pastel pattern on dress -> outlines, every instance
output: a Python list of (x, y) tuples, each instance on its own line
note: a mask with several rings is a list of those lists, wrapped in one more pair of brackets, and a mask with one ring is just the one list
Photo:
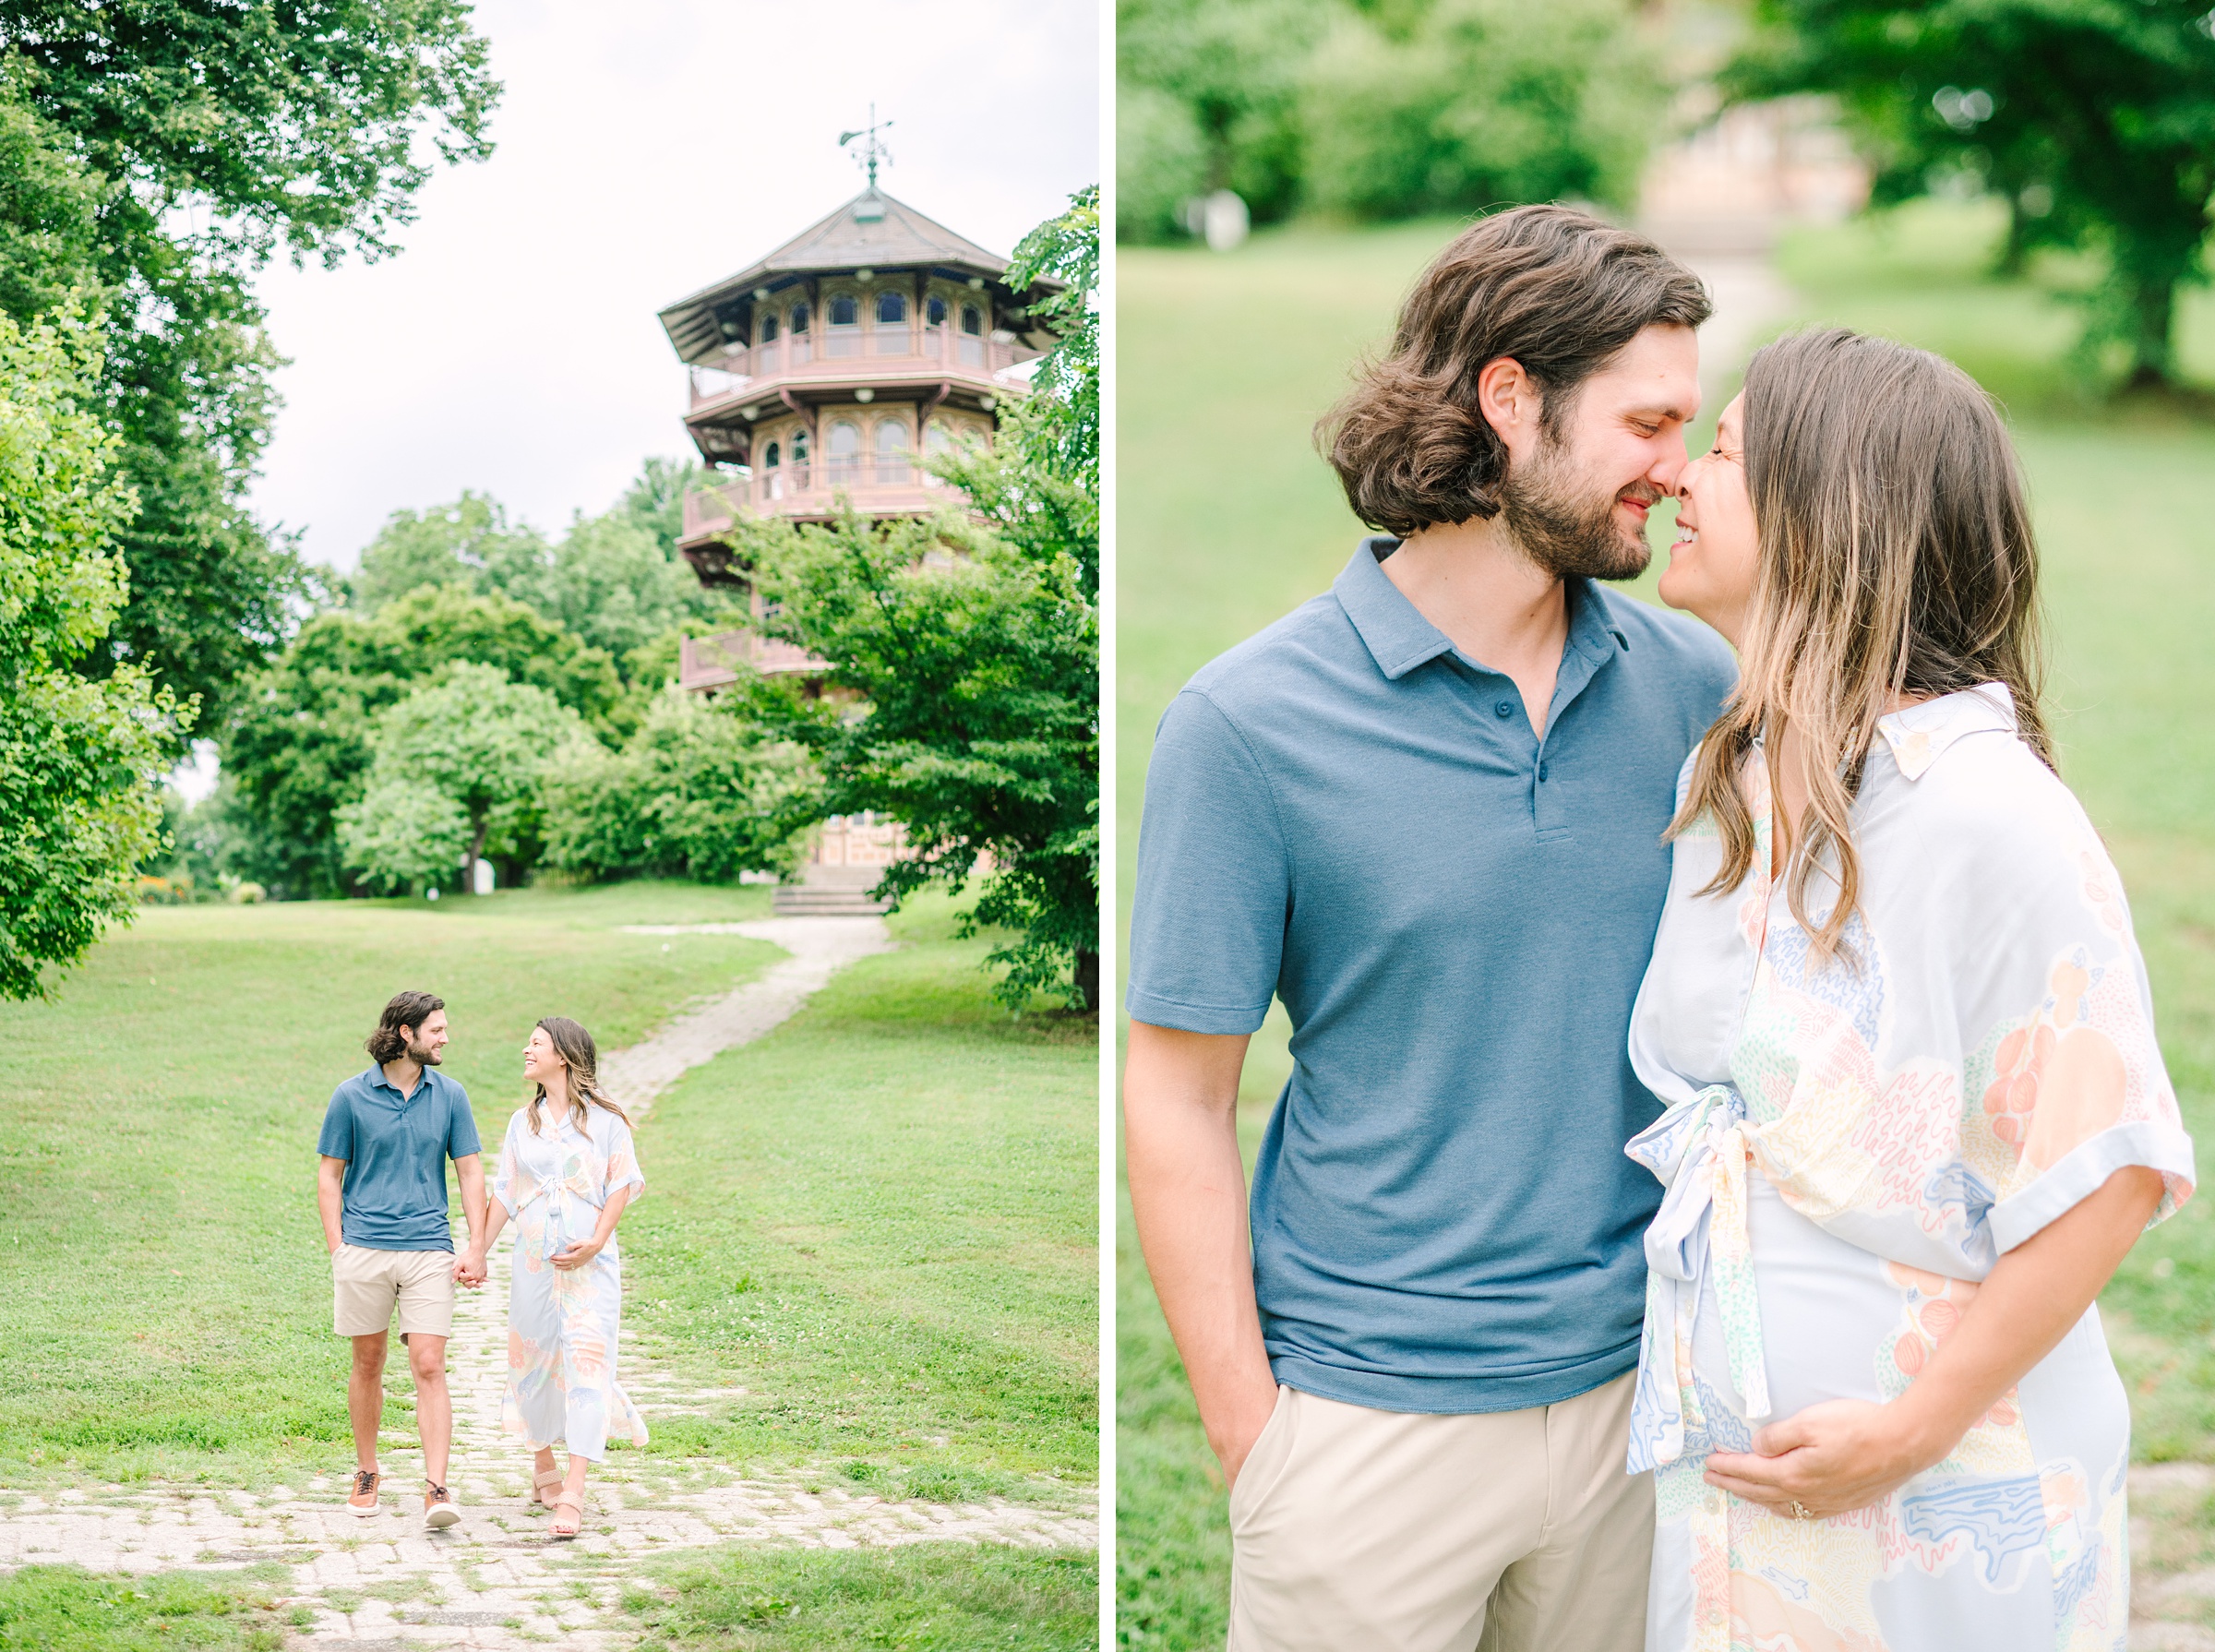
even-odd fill
[(600, 1462), (611, 1432), (642, 1447), (650, 1438), (644, 1419), (616, 1377), (621, 1301), (620, 1251), (615, 1237), (582, 1268), (555, 1268), (550, 1258), (591, 1238), (608, 1198), (628, 1188), (634, 1202), (645, 1189), (629, 1127), (612, 1113), (594, 1106), (581, 1131), (568, 1119), (542, 1118), (534, 1133), (529, 1107), (517, 1112), (508, 1126), (493, 1194), (510, 1214), (516, 1233), (510, 1277), (509, 1367), (502, 1402), (502, 1427), (535, 1450), (563, 1446), (571, 1454)]
[[(1946, 1458), (1870, 1509), (1818, 1522), (1780, 1518), (1704, 1483), (1710, 1451), (1745, 1448), (1754, 1428), (1827, 1398), (1886, 1402), (1904, 1393), (1958, 1326), (1995, 1261), (2131, 1165), (2159, 1170), (2165, 1189), (2157, 1221), (2191, 1195), (2195, 1158), (2153, 1034), (2150, 995), (2119, 880), (2077, 801), (2017, 736), (2007, 691), (1989, 684), (1886, 716), (1852, 809), (1862, 891), (1838, 952), (1825, 958), (1770, 876), (1770, 796), (1758, 749), (1744, 779), (1758, 847), (1738, 888), (1702, 895), (1721, 861), (1713, 830), (1681, 834), (1655, 953), (1633, 1015), (1632, 1062), (1666, 1110), (1627, 1150), (1668, 1189), (1646, 1242), (1650, 1278), (1628, 1466), (1655, 1472), (1660, 1556), (1691, 1574), (1654, 1592), (1648, 1652), (2013, 1652), (2017, 1646), (2120, 1652), (2126, 1628), (2128, 1405), (2093, 1311), (1977, 1422)], [(1810, 921), (1826, 916), (1819, 876)]]

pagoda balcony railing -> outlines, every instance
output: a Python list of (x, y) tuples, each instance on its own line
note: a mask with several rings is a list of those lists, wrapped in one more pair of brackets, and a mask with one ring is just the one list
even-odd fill
[(681, 640), (677, 680), (681, 688), (697, 691), (726, 686), (736, 681), (741, 667), (767, 676), (816, 674), (827, 670), (829, 664), (796, 644), (764, 636), (751, 629), (738, 629), (706, 638), (687, 637)]
[(690, 545), (730, 532), (739, 515), (822, 517), (831, 515), (841, 494), (864, 514), (924, 513), (952, 501), (956, 496), (944, 483), (928, 474), (910, 453), (897, 457), (867, 455), (852, 460), (835, 457), (820, 463), (790, 464), (757, 471), (750, 476), (733, 476), (688, 493), (683, 500), (681, 540)]
[(718, 364), (693, 366), (690, 406), (695, 410), (746, 394), (753, 379), (792, 374), (837, 377), (849, 375), (853, 364), (865, 361), (954, 366), (989, 374), (1003, 373), (1017, 364), (1017, 346), (1012, 337), (967, 335), (941, 329), (826, 329), (819, 351), (813, 334), (799, 334), (726, 352)]

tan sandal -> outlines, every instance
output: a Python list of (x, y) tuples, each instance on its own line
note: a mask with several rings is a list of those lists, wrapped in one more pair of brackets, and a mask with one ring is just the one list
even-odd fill
[(557, 1485), (566, 1481), (566, 1475), (561, 1469), (556, 1467), (534, 1473), (532, 1490), (527, 1500), (531, 1506), (556, 1507), (543, 1497), (543, 1490), (549, 1485)]
[[(573, 1540), (581, 1535), (584, 1511), (584, 1502), (582, 1497), (573, 1500), (564, 1497), (554, 1503), (555, 1518), (549, 1528), (549, 1534), (555, 1540)], [(576, 1514), (568, 1530), (563, 1530), (559, 1511), (563, 1506), (576, 1510)]]

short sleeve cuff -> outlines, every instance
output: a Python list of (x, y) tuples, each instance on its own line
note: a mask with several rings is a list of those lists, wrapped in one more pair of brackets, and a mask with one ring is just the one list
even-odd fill
[(2158, 1223), (2191, 1196), (2197, 1171), (2191, 1140), (2177, 1125), (2161, 1120), (2143, 1120), (2106, 1130), (2078, 1146), (2021, 1191), (1992, 1206), (1988, 1227), (1997, 1251), (2003, 1254), (2018, 1246), (2099, 1190), (2119, 1169), (2139, 1166), (2161, 1172), (2165, 1181), (2164, 1198), (2154, 1218)]
[(1246, 1035), (1259, 1030), (1267, 1016), (1268, 1001), (1253, 1007), (1191, 1005), (1133, 988), (1127, 994), (1125, 1006), (1131, 1019), (1151, 1025), (1200, 1034), (1225, 1035)]

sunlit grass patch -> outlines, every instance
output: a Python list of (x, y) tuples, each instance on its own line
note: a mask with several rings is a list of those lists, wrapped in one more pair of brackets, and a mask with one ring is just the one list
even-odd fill
[(282, 1652), (288, 1621), (277, 1605), (279, 1592), (269, 1577), (175, 1571), (136, 1575), (97, 1573), (68, 1565), (33, 1565), (0, 1576), (0, 1647), (8, 1652)]
[(912, 1652), (1087, 1652), (1097, 1644), (1097, 1561), (1090, 1552), (928, 1542), (889, 1549), (796, 1550), (746, 1547), (657, 1567), (653, 1586), (633, 1586), (622, 1596), (620, 1614), (647, 1632), (637, 1652), (677, 1652), (712, 1647), (720, 1652), (828, 1652), (879, 1647)]

